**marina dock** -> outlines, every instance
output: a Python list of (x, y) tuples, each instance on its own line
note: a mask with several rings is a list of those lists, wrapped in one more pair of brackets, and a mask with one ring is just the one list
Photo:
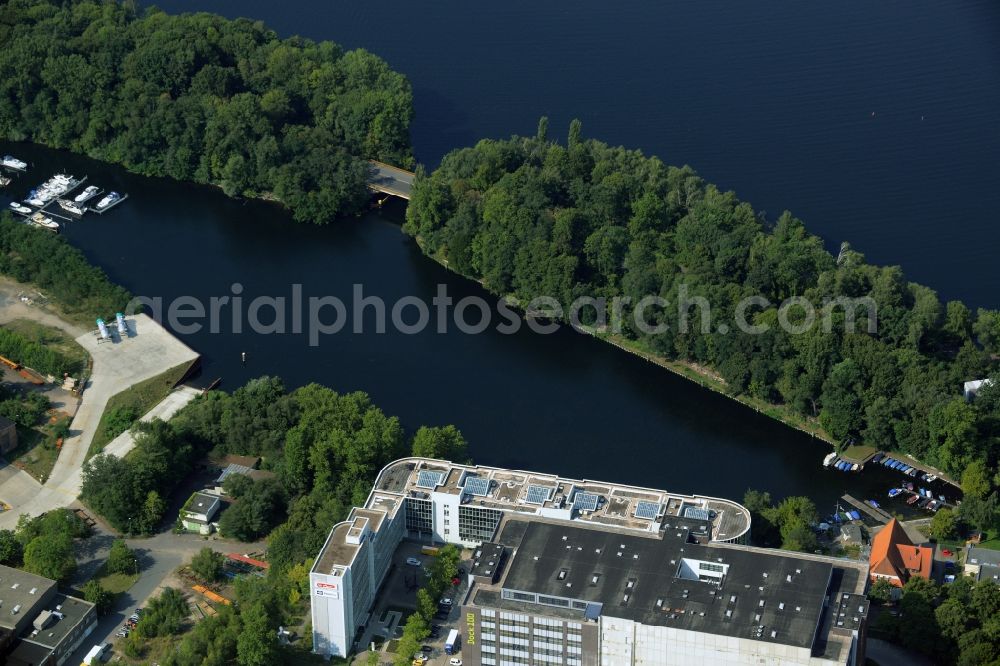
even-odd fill
[(844, 494), (841, 499), (855, 508), (866, 513), (866, 514), (882, 524), (886, 523), (894, 517), (883, 509), (874, 507), (864, 502), (859, 500), (848, 494)]
[(90, 208), (86, 209), (90, 212), (96, 213), (102, 215), (126, 200), (129, 195), (124, 193), (121, 197), (102, 209)]

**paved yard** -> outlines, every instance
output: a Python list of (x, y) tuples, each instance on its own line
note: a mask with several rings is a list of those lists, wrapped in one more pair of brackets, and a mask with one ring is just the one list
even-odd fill
[[(103, 642), (117, 642), (116, 633), (136, 607), (143, 607), (150, 598), (157, 595), (163, 587), (172, 586), (190, 592), (188, 586), (179, 584), (174, 575), (176, 569), (189, 561), (201, 548), (208, 547), (220, 553), (247, 553), (263, 551), (267, 546), (263, 543), (243, 543), (214, 537), (206, 539), (200, 536), (190, 534), (176, 535), (168, 531), (149, 538), (128, 539), (127, 543), (136, 553), (141, 565), (139, 581), (118, 599), (114, 611), (100, 619), (97, 627), (65, 664), (79, 664), (93, 645)], [(75, 585), (80, 586), (95, 572), (106, 559), (112, 542), (116, 537), (98, 524), (94, 534), (81, 542), (77, 555), (79, 569), (74, 581)]]
[(112, 341), (102, 341), (92, 332), (83, 333), (75, 339), (93, 358), (93, 371), (71, 426), (71, 432), (45, 485), (28, 496), (23, 491), (24, 483), (0, 485), (0, 499), (11, 505), (13, 510), (0, 514), (0, 528), (11, 528), (16, 524), (18, 515), (22, 513), (37, 515), (51, 509), (68, 505), (79, 496), (81, 481), (81, 468), (107, 402), (111, 397), (132, 385), (184, 363), (193, 363), (198, 355), (145, 314), (129, 318), (128, 335), (120, 338), (116, 334)]

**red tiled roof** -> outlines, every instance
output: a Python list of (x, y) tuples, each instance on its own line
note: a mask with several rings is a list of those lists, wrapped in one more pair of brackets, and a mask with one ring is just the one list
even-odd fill
[(893, 518), (873, 539), (869, 562), (871, 574), (876, 574), (894, 579), (893, 583), (902, 586), (911, 575), (930, 578), (933, 555), (933, 551), (929, 548), (914, 545), (898, 522)]

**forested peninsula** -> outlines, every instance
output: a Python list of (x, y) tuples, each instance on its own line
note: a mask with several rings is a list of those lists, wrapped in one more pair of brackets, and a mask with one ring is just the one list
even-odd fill
[(230, 20), (208, 13), (169, 15), (153, 8), (137, 14), (130, 3), (15, 0), (0, 6), (0, 136), (13, 140), (27, 140), (119, 164), (136, 173), (218, 185), (229, 195), (276, 199), (290, 208), (296, 220), (325, 224), (340, 214), (359, 212), (367, 203), (368, 159), (376, 159), (405, 167), (412, 165), (408, 127), (413, 114), (411, 84), (379, 58), (363, 50), (346, 51), (330, 41), (316, 42), (298, 37), (280, 39), (260, 21)]
[[(789, 212), (770, 222), (734, 195), (704, 182), (690, 167), (669, 167), (653, 156), (583, 138), (578, 120), (571, 124), (567, 146), (550, 141), (544, 117), (536, 136), (480, 141), (476, 146), (452, 151), (433, 174), (418, 173), (404, 229), (418, 238), (425, 252), (498, 294), (526, 303), (539, 296), (552, 296), (567, 305), (580, 295), (630, 298), (633, 305), (647, 295), (661, 295), (675, 303), (682, 284), (691, 298), (703, 297), (711, 306), (711, 326), (680, 333), (676, 308), (658, 309), (656, 323), (667, 323), (667, 331), (649, 334), (636, 329), (626, 305), (621, 344), (717, 373), (730, 394), (750, 396), (817, 423), (831, 440), (905, 452), (960, 479), (967, 496), (961, 508), (972, 525), (999, 524), (997, 459), (1000, 454), (1000, 312), (983, 310), (973, 313), (959, 301), (942, 304), (933, 290), (906, 280), (900, 268), (873, 266), (847, 247), (836, 258)], [(806, 333), (790, 334), (777, 325), (778, 304), (798, 295), (818, 305), (838, 297), (871, 297), (877, 305), (877, 333), (869, 334), (864, 324), (847, 334), (843, 325), (813, 326)], [(753, 323), (770, 325), (760, 336), (717, 330), (720, 323), (732, 324), (737, 302), (751, 295), (763, 295), (772, 305), (748, 310)], [(972, 404), (962, 398), (963, 381), (994, 377)]]

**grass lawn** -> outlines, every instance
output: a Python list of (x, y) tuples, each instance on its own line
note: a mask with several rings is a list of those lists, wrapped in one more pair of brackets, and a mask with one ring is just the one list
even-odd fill
[(188, 371), (190, 364), (186, 362), (151, 378), (135, 384), (114, 396), (109, 400), (98, 426), (87, 455), (88, 459), (102, 450), (119, 432), (109, 431), (108, 426), (109, 414), (117, 410), (129, 410), (136, 415), (137, 420), (164, 399)]
[(55, 422), (49, 422), (44, 425), (28, 429), (17, 427), (18, 439), (18, 447), (5, 456), (17, 467), (24, 470), (41, 483), (46, 481), (59, 455), (55, 433)]
[(99, 569), (93, 578), (103, 587), (110, 592), (117, 595), (128, 590), (136, 583), (139, 578), (139, 574), (108, 573), (104, 565)]
[(865, 460), (875, 454), (877, 450), (875, 447), (863, 445), (851, 445), (853, 446), (846, 447), (841, 454), (841, 457), (857, 462)]
[(994, 550), (1000, 550), (1000, 537), (983, 541), (976, 546), (982, 548)]
[(90, 360), (88, 353), (70, 336), (61, 330), (26, 319), (15, 319), (3, 326), (8, 329), (23, 336), (29, 340), (51, 348), (63, 354), (73, 361), (73, 365), (70, 374), (78, 379)]

